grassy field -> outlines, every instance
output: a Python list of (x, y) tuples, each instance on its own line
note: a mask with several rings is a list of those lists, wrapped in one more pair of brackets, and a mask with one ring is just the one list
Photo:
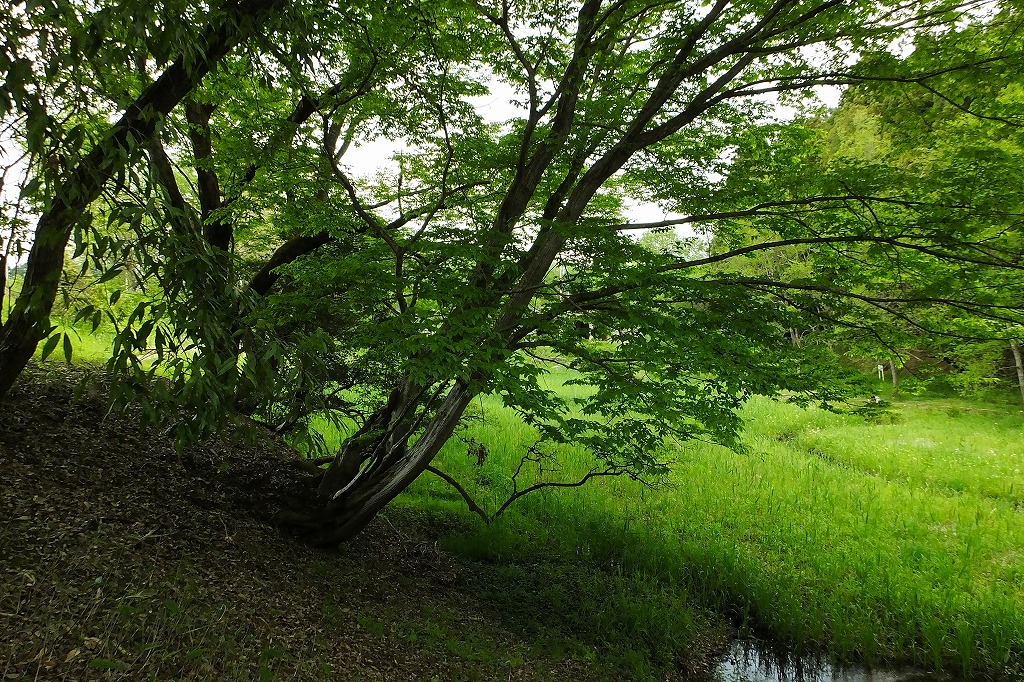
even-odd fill
[[(616, 631), (645, 644), (650, 656), (643, 664), (657, 667), (675, 644), (670, 620), (682, 597), (730, 616), (733, 621), (789, 648), (824, 650), (845, 659), (908, 664), (955, 673), (968, 679), (1024, 677), (1024, 441), (1024, 417), (1019, 408), (948, 399), (906, 401), (873, 420), (755, 398), (744, 407), (743, 453), (702, 443), (675, 443), (663, 453), (677, 462), (670, 478), (654, 490), (625, 479), (606, 480), (572, 491), (547, 491), (525, 498), (493, 525), (448, 538), (448, 547), (471, 558), (507, 564), (511, 570), (533, 564), (586, 565), (618, 577), (620, 608), (636, 612)], [(473, 486), (476, 495), (493, 507), (508, 493), (511, 473), (533, 436), (493, 399), (483, 398), (474, 408), (480, 417), (462, 437), (487, 446), (487, 459), (479, 467), (464, 443), (454, 439), (443, 452), (438, 467)], [(405, 506), (452, 509), (463, 505), (457, 494), (437, 477), (423, 476), (400, 501)], [(567, 452), (564, 470), (546, 476), (577, 476), (588, 466), (582, 453)]]
[[(395, 504), (400, 509), (458, 520), (443, 543), (468, 560), (495, 566), (501, 577), (487, 592), (515, 628), (531, 627), (530, 613), (540, 609), (562, 614), (559, 632), (576, 632), (613, 667), (641, 680), (677, 666), (696, 630), (706, 629), (700, 607), (728, 616), (736, 624), (789, 649), (825, 651), (841, 659), (917, 666), (973, 679), (1024, 679), (1024, 414), (1017, 406), (944, 398), (904, 400), (878, 415), (838, 414), (761, 399), (750, 400), (742, 411), (746, 426), (739, 452), (703, 443), (670, 443), (661, 454), (674, 462), (672, 475), (650, 489), (627, 479), (603, 479), (574, 490), (547, 490), (525, 497), (489, 527), (470, 514), (458, 493), (438, 477), (426, 473)], [(448, 444), (435, 464), (465, 484), (484, 507), (493, 510), (510, 494), (512, 473), (535, 435), (493, 396), (474, 401), (470, 426)], [(585, 452), (564, 449), (559, 471), (529, 472), (551, 479), (578, 479), (590, 466)], [(82, 336), (88, 342), (76, 347), (76, 361), (93, 361), (110, 341)], [(568, 395), (581, 389), (560, 386), (566, 375), (551, 375), (548, 385)], [(546, 652), (547, 632), (523, 632)], [(336, 444), (341, 436), (327, 431), (326, 441)], [(478, 464), (481, 443), (487, 456)]]

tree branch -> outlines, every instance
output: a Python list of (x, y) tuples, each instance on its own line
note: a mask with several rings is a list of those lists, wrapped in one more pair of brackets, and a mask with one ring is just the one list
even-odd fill
[(202, 220), (208, 241), (212, 244), (226, 250), (229, 246), (216, 227), (209, 224), (211, 214), (223, 205), (219, 180), (212, 164), (213, 153), (210, 129), (210, 118), (214, 109), (214, 105), (188, 100), (185, 105), (186, 120), (189, 126), (188, 135), (192, 146), (195, 162), (198, 191)]
[(592, 479), (597, 477), (616, 476), (627, 474), (627, 470), (620, 467), (610, 467), (604, 470), (592, 470), (579, 480), (574, 482), (545, 482), (537, 483), (522, 490), (514, 492), (499, 508), (493, 515), (492, 519), (496, 518), (502, 514), (509, 506), (522, 497), (528, 494), (544, 488), (574, 488), (582, 486)]
[(281, 266), (293, 262), (300, 257), (312, 252), (322, 246), (333, 242), (337, 239), (324, 231), (312, 236), (300, 236), (292, 238), (279, 246), (263, 266), (250, 281), (249, 288), (261, 296), (265, 296), (281, 276), (274, 270)]
[(494, 517), (490, 517), (473, 499), (461, 484), (451, 476), (431, 465), (427, 465), (425, 469), (441, 478), (453, 487), (462, 497), (467, 504), (470, 511), (477, 514), (488, 526)]
[(195, 234), (201, 234), (202, 228), (195, 219), (192, 208), (185, 200), (181, 192), (170, 160), (158, 135), (153, 135), (150, 140), (149, 151), (151, 165), (158, 181), (165, 191), (170, 207), (180, 213), (180, 217), (173, 217), (170, 221), (172, 230), (180, 234), (185, 229)]
[[(1024, 271), (1024, 264), (1001, 260), (983, 260), (940, 251), (930, 246), (907, 242), (895, 237), (855, 236), (833, 236), (787, 239), (755, 244), (705, 258), (677, 262), (653, 269), (643, 275), (648, 278), (673, 271), (682, 270), (724, 261), (747, 254), (759, 251), (794, 245), (820, 245), (865, 243), (889, 245), (894, 247), (921, 252), (945, 260), (994, 267), (1004, 267)], [(629, 291), (644, 288), (652, 284), (642, 281), (628, 284), (610, 286), (588, 292), (583, 292), (567, 297), (564, 303), (565, 309), (578, 308), (583, 304)]]

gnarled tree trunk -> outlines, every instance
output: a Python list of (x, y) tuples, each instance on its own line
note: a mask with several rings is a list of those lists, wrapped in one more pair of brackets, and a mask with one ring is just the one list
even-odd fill
[(309, 509), (282, 512), (277, 520), (316, 545), (331, 545), (350, 539), (365, 527), (381, 509), (414, 481), (427, 467), (451, 436), (473, 396), (467, 385), (460, 381), (452, 386), (431, 416), (414, 444), (407, 445), (417, 427), (415, 414), (418, 407), (425, 407), (426, 390), (407, 382), (393, 392), (389, 403), (375, 413), (359, 431), (347, 440), (321, 479), (316, 494), (311, 496)]

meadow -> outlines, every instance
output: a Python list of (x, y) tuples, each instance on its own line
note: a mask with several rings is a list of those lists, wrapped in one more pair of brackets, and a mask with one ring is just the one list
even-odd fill
[[(745, 405), (742, 445), (737, 451), (705, 443), (671, 443), (663, 454), (674, 462), (672, 473), (652, 488), (624, 478), (599, 480), (575, 490), (547, 490), (525, 497), (489, 527), (477, 522), (445, 539), (448, 548), (469, 558), (520, 567), (585, 565), (602, 575), (613, 575), (620, 595), (608, 597), (624, 610), (612, 628), (623, 642), (644, 642), (648, 654), (640, 669), (662, 665), (681, 635), (665, 624), (681, 618), (673, 612), (693, 606), (729, 616), (734, 624), (791, 651), (818, 651), (847, 661), (914, 666), (973, 679), (1024, 676), (1024, 416), (1019, 407), (948, 398), (907, 400), (877, 414), (839, 414), (755, 397)], [(442, 452), (437, 466), (470, 486), (480, 505), (493, 509), (509, 493), (511, 476), (533, 435), (495, 399), (484, 397), (474, 406), (478, 418)], [(470, 516), (458, 494), (438, 477), (424, 474), (398, 503)], [(562, 470), (540, 474), (550, 479), (579, 477), (589, 466), (584, 452), (567, 452)], [(487, 457), (478, 465), (479, 443), (485, 444)]]
[[(655, 679), (661, 670), (678, 666), (695, 633), (714, 630), (709, 614), (724, 615), (737, 628), (790, 652), (820, 652), (837, 659), (879, 665), (908, 665), (970, 679), (1024, 679), (1024, 413), (1017, 404), (945, 397), (901, 400), (880, 411), (837, 413), (761, 398), (750, 399), (743, 408), (742, 447), (732, 449), (701, 442), (666, 443), (661, 456), (673, 462), (671, 473), (650, 487), (626, 478), (597, 479), (578, 489), (545, 489), (520, 499), (489, 526), (469, 512), (459, 492), (435, 475), (426, 472), (393, 505), (399, 514), (428, 515), (443, 521), (443, 546), (465, 560), (497, 567), (501, 578), (488, 588), (488, 600), (505, 612), (511, 627), (536, 628), (537, 609), (558, 613), (557, 633), (580, 637), (580, 651), (594, 652), (635, 679)], [(512, 490), (512, 475), (536, 435), (494, 396), (474, 400), (467, 427), (447, 444), (434, 464), (465, 485), (480, 505), (492, 513)], [(524, 468), (519, 487), (536, 480), (575, 480), (592, 465), (585, 452), (566, 448), (556, 469)], [(96, 362), (109, 349), (109, 339), (83, 333), (75, 354), (77, 362)], [(528, 633), (540, 649), (564, 647), (564, 639), (541, 630)], [(581, 388), (563, 386), (567, 373), (549, 374), (547, 386), (570, 397)], [(341, 434), (324, 424), (323, 434), (328, 451), (340, 442)]]

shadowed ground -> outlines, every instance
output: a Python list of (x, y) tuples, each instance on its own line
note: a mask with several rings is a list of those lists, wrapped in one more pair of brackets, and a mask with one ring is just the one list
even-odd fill
[[(9, 645), (0, 648), (0, 680), (157, 679), (262, 680), (465, 680), (621, 679), (623, 672), (602, 664), (599, 635), (566, 631), (563, 618), (546, 611), (530, 581), (510, 588), (497, 566), (458, 559), (441, 550), (437, 539), (457, 523), (404, 509), (387, 512), (357, 539), (333, 553), (312, 550), (279, 533), (267, 520), (291, 477), (303, 475), (288, 465), (289, 451), (270, 440), (246, 447), (223, 440), (177, 454), (168, 438), (154, 429), (141, 429), (135, 414), (106, 414), (100, 383), (73, 394), (81, 372), (51, 364), (30, 368), (0, 412), (0, 629)], [(703, 651), (681, 652), (680, 668), (669, 679), (702, 679), (723, 642), (716, 638)], [(566, 591), (599, 589), (604, 576), (570, 571), (538, 578), (535, 584), (558, 579)]]

